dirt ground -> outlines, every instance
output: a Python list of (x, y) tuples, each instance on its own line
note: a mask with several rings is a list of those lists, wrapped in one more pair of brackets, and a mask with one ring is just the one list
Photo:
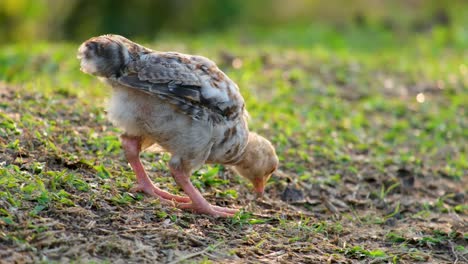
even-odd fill
[[(246, 183), (227, 168), (220, 168), (217, 179), (229, 181), (218, 185), (201, 184), (202, 192), (211, 203), (223, 206), (242, 208), (242, 213), (232, 219), (217, 219), (185, 212), (160, 204), (152, 198), (129, 192), (134, 177), (118, 145), (118, 132), (105, 120), (102, 108), (86, 104), (75, 97), (59, 93), (46, 97), (3, 85), (0, 89), (0, 165), (1, 170), (0, 200), (0, 263), (96, 263), (349, 263), (468, 263), (467, 246), (468, 217), (464, 208), (454, 206), (465, 204), (467, 179), (455, 180), (429, 167), (425, 169), (389, 165), (383, 171), (373, 165), (364, 153), (357, 153), (351, 158), (359, 173), (351, 173), (327, 158), (314, 157), (310, 162), (296, 161), (309, 169), (327, 170), (332, 175), (340, 175), (339, 179), (327, 181), (301, 181), (293, 171), (282, 166), (273, 176), (262, 199), (257, 201)], [(151, 176), (163, 188), (178, 192), (164, 165), (155, 166), (165, 159), (157, 154), (144, 154), (144, 164)], [(225, 194), (224, 190), (236, 190), (237, 199)]]

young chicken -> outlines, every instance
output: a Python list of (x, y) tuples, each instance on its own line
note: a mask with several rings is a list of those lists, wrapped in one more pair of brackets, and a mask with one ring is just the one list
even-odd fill
[[(136, 174), (137, 184), (133, 189), (158, 198), (164, 202), (169, 202), (179, 208), (192, 210), (197, 213), (226, 217), (233, 216), (238, 210), (211, 205), (191, 183), (190, 176), (193, 171), (206, 163), (211, 164), (215, 163), (233, 166), (238, 173), (251, 181), (257, 193), (262, 194), (267, 181), (278, 165), (278, 160), (273, 146), (268, 140), (248, 130), (247, 115), (243, 99), (236, 84), (231, 80), (211, 61), (204, 57), (171, 52), (156, 52), (117, 35), (105, 35), (89, 39), (79, 47), (78, 57), (81, 61), (81, 71), (96, 76), (111, 87), (113, 92), (108, 108), (108, 118), (124, 131), (121, 139), (126, 158)], [(140, 161), (139, 152), (155, 144), (171, 154), (169, 166), (172, 176), (188, 197), (171, 194), (156, 187), (147, 175)]]

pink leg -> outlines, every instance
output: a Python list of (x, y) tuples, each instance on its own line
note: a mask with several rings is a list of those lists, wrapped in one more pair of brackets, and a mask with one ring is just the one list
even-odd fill
[(189, 197), (185, 197), (171, 194), (162, 190), (155, 186), (151, 180), (147, 175), (143, 166), (140, 161), (139, 154), (141, 150), (141, 140), (139, 137), (135, 137), (124, 135), (122, 135), (121, 138), (123, 148), (127, 159), (135, 173), (136, 174), (137, 186), (133, 187), (131, 191), (144, 192), (149, 195), (162, 199), (163, 201), (166, 200), (179, 202), (186, 203), (191, 201)]
[(220, 217), (232, 217), (239, 210), (233, 209), (220, 207), (211, 205), (192, 184), (189, 178), (190, 174), (178, 169), (171, 168), (171, 172), (176, 182), (179, 186), (183, 188), (184, 192), (189, 196), (192, 202), (190, 203), (184, 203), (176, 204), (177, 207), (183, 209), (189, 209), (196, 213), (205, 214)]

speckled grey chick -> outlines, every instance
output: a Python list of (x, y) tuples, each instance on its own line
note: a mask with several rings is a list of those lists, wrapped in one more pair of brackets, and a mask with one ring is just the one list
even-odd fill
[[(214, 206), (208, 203), (190, 181), (191, 172), (206, 163), (217, 163), (233, 166), (238, 173), (251, 181), (257, 193), (263, 193), (266, 182), (278, 165), (278, 159), (271, 143), (264, 138), (248, 130), (247, 117), (244, 101), (236, 84), (231, 80), (210, 60), (204, 57), (173, 52), (157, 52), (144, 47), (118, 35), (105, 35), (89, 39), (79, 47), (78, 54), (83, 72), (97, 76), (100, 80), (112, 87), (112, 95), (108, 109), (108, 116), (113, 123), (125, 131), (121, 138), (125, 155), (136, 175), (137, 181), (134, 191), (141, 191), (158, 198), (164, 202), (169, 202), (182, 209), (188, 209), (194, 212), (218, 216), (232, 216), (238, 210)], [(188, 197), (170, 194), (156, 187), (148, 177), (139, 158), (139, 152), (153, 145), (157, 145), (163, 150), (171, 153), (169, 167), (176, 182), (184, 191)]]

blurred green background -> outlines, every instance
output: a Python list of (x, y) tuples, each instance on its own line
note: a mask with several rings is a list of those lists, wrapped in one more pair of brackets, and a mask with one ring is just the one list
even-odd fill
[[(0, 43), (27, 42), (40, 40), (53, 41), (81, 41), (95, 35), (110, 33), (120, 34), (141, 40), (152, 41), (160, 37), (226, 32), (235, 32), (237, 37), (246, 42), (255, 42), (266, 30), (271, 41), (279, 41), (284, 44), (309, 44), (320, 40), (332, 46), (341, 46), (339, 39), (327, 40), (328, 31), (348, 33), (356, 29), (375, 30), (380, 35), (384, 32), (390, 33), (392, 38), (397, 38), (396, 45), (400, 45), (410, 35), (438, 32), (440, 40), (452, 45), (465, 47), (468, 42), (468, 1), (462, 0), (439, 1), (435, 0), (404, 0), (392, 1), (386, 0), (325, 1), (313, 0), (261, 0), (253, 1), (231, 0), (200, 0), (196, 1), (182, 0), (141, 0), (133, 1), (111, 0), (0, 0)], [(275, 32), (281, 32), (280, 39), (272, 38)], [(302, 34), (286, 34), (284, 31), (298, 31)], [(367, 40), (359, 42), (356, 46), (365, 46)], [(451, 29), (440, 33), (440, 28)], [(377, 35), (374, 41), (380, 41)]]

